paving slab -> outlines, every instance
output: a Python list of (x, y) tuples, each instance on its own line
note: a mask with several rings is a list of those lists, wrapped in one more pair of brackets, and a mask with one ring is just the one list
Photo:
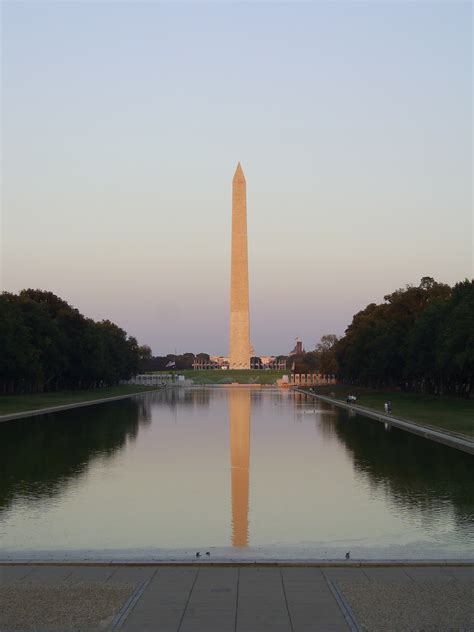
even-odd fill
[(349, 632), (350, 629), (339, 609), (333, 612), (329, 612), (319, 611), (313, 607), (303, 606), (297, 606), (290, 609), (293, 628), (293, 632)]
[(227, 610), (220, 610), (210, 609), (204, 610), (191, 608), (187, 610), (177, 632), (234, 632), (235, 628), (235, 612), (230, 612)]
[(161, 602), (179, 602), (184, 604), (187, 600), (198, 573), (198, 569), (164, 568), (160, 568), (151, 579), (147, 587), (147, 593), (159, 593)]
[(26, 616), (22, 630), (38, 630), (39, 616), (46, 612), (55, 626), (42, 626), (47, 630), (73, 630), (67, 615), (72, 606), (76, 623), (82, 621), (81, 631), (98, 632), (113, 621), (113, 617), (122, 616), (120, 632), (346, 632), (350, 629), (347, 604), (361, 628), (368, 632), (394, 632), (412, 630), (474, 630), (474, 568), (469, 566), (343, 567), (227, 567), (177, 566), (173, 567), (133, 566), (45, 566), (0, 566), (0, 590), (7, 590), (0, 596), (9, 606), (9, 627), (18, 629), (21, 618)]
[(234, 632), (237, 606), (237, 589), (239, 573), (239, 568), (200, 568), (190, 594), (179, 628), (179, 632), (195, 632), (201, 630), (209, 632)]
[(161, 587), (166, 584), (171, 585), (181, 585), (189, 583), (189, 581), (194, 581), (199, 569), (198, 567), (184, 567), (178, 566), (172, 567), (159, 567), (150, 584), (150, 587), (158, 583)]
[(280, 569), (276, 568), (240, 568), (238, 600), (238, 607), (236, 623), (236, 632), (253, 632), (257, 630), (264, 632), (268, 631), (283, 632), (291, 632), (292, 628), (283, 585), (283, 580)]
[(34, 568), (33, 566), (26, 566), (21, 565), (17, 566), (0, 566), (0, 583), (9, 583), (15, 581), (19, 581), (27, 577), (27, 575), (31, 573)]
[(147, 566), (139, 567), (123, 566), (115, 569), (108, 581), (116, 583), (140, 583), (151, 579), (157, 573), (157, 567)]
[(292, 628), (288, 613), (284, 616), (282, 613), (273, 611), (268, 608), (250, 611), (241, 611), (239, 607), (235, 630), (237, 632), (292, 632)]
[(175, 610), (168, 608), (162, 609), (159, 605), (154, 608), (150, 607), (148, 610), (134, 611), (128, 616), (119, 632), (177, 632), (182, 618), (183, 609), (179, 608)]
[(327, 604), (331, 605), (335, 603), (333, 596), (327, 585), (323, 585), (316, 587), (308, 587), (304, 586), (300, 589), (296, 590), (285, 590), (286, 601), (290, 608), (294, 606), (313, 605), (318, 608), (322, 608)]
[(312, 603), (317, 596), (321, 594), (321, 589), (324, 590), (327, 585), (326, 579), (321, 570), (314, 568), (282, 568), (281, 572), (287, 603), (291, 599), (292, 603), (297, 603), (301, 604), (308, 603)]
[(360, 568), (345, 568), (338, 567), (334, 568), (324, 568), (322, 571), (326, 579), (331, 580), (337, 580), (340, 578), (355, 580), (360, 581), (368, 581), (368, 579), (364, 569)]
[(467, 581), (474, 582), (474, 567), (451, 567), (443, 569), (443, 570), (453, 576), (456, 580), (461, 581)]
[(180, 624), (198, 572), (197, 568), (163, 568), (158, 569), (154, 575), (149, 579), (143, 594), (134, 606), (127, 618), (123, 627), (123, 632), (153, 631), (160, 632), (176, 632)]
[(303, 585), (300, 590), (286, 589), (286, 595), (287, 601), (294, 632), (301, 632), (312, 629), (348, 630), (344, 616), (338, 603), (327, 581), (314, 581), (305, 586)]
[(99, 583), (108, 581), (115, 572), (114, 568), (109, 566), (103, 567), (74, 567), (70, 575), (67, 576), (65, 580), (68, 583), (93, 582)]
[(281, 573), (284, 580), (285, 585), (295, 582), (307, 582), (326, 581), (321, 568), (307, 567), (285, 567), (281, 569)]
[(282, 586), (282, 576), (280, 568), (250, 568), (244, 567), (240, 569), (239, 580), (239, 592), (246, 594), (255, 594), (261, 592), (272, 594), (272, 589), (276, 589), (276, 593), (283, 595)]
[(32, 568), (31, 572), (22, 579), (22, 581), (48, 583), (56, 583), (65, 581), (74, 571), (74, 567), (65, 565), (66, 566), (37, 566)]

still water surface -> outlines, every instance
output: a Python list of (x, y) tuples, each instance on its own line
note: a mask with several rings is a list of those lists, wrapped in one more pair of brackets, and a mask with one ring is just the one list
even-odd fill
[(275, 390), (240, 387), (179, 389), (147, 394), (126, 400), (0, 424), (0, 558), (192, 559), (197, 551), (210, 551), (210, 559), (289, 559), (342, 558), (349, 549), (353, 558), (474, 558), (474, 459), (469, 455), (380, 424), (300, 395)]

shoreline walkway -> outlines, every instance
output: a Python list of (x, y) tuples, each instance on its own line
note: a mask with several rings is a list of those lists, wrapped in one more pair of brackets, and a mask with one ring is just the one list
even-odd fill
[(46, 407), (38, 409), (26, 410), (15, 413), (0, 415), (0, 423), (3, 422), (17, 419), (46, 414), (59, 412), (71, 409), (107, 403), (130, 398), (141, 395), (162, 390), (162, 386), (155, 388), (150, 388), (146, 390), (142, 390), (135, 392), (83, 401), (73, 402), (72, 403)]
[(409, 420), (400, 418), (358, 405), (348, 404), (342, 401), (300, 388), (294, 388), (295, 391), (348, 410), (351, 410), (359, 414), (393, 426), (411, 433), (468, 453), (474, 455), (474, 442), (465, 436), (440, 429), (433, 426), (425, 425)]
[(325, 567), (300, 565), (279, 567), (249, 566), (216, 566), (196, 565), (168, 566), (138, 565), (0, 564), (0, 631), (30, 631), (137, 632), (342, 632), (363, 630), (371, 632), (470, 630), (474, 630), (474, 565), (426, 566), (414, 564), (410, 566), (376, 566)]

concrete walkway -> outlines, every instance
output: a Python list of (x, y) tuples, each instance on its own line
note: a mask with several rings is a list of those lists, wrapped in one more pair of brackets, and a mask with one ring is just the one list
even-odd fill
[(71, 409), (107, 403), (126, 399), (160, 390), (164, 387), (157, 387), (121, 395), (76, 402), (37, 409), (29, 410), (25, 410), (20, 412), (0, 415), (0, 422), (40, 415), (59, 412)]
[(333, 567), (303, 566), (197, 566), (33, 565), (0, 565), (0, 630), (96, 631), (155, 632), (340, 632), (351, 630), (386, 631), (432, 630), (474, 630), (474, 566), (399, 566)]
[(460, 450), (474, 455), (474, 442), (467, 437), (431, 426), (421, 424), (416, 422), (386, 414), (380, 413), (374, 410), (357, 405), (352, 404), (348, 404), (340, 400), (321, 395), (301, 388), (295, 388), (296, 391), (345, 409), (350, 410), (362, 415), (404, 430), (411, 433)]

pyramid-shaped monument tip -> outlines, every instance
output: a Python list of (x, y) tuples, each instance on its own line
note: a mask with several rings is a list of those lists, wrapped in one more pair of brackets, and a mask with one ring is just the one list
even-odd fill
[(245, 179), (245, 177), (240, 163), (239, 161), (234, 175), (234, 179)]

